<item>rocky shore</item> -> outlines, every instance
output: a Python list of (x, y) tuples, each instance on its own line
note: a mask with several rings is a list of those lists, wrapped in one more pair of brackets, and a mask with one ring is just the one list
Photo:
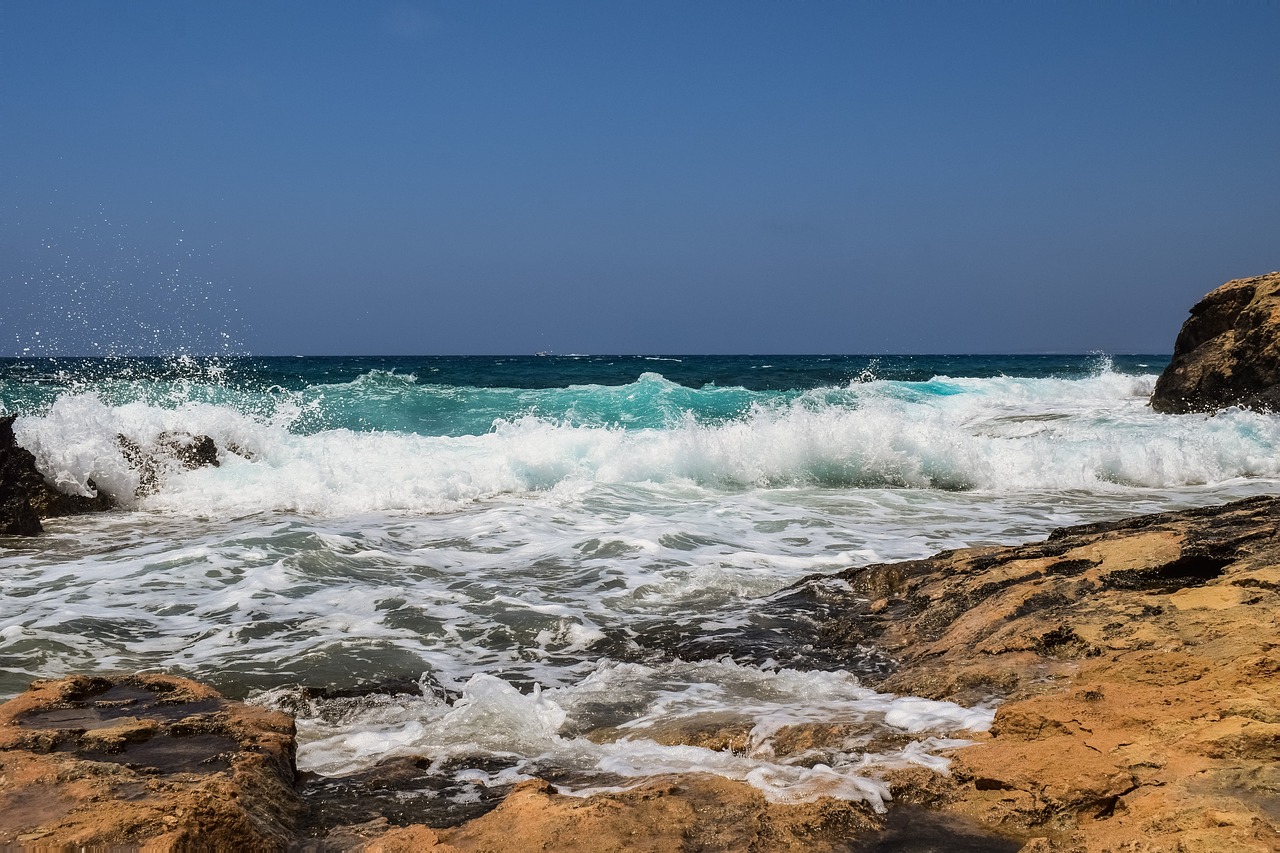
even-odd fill
[(956, 756), (950, 776), (899, 790), (899, 796), (1029, 835), (1032, 850), (1275, 850), (1280, 842), (1280, 541), (1280, 498), (1261, 497), (1222, 506), (1056, 530), (1045, 542), (1015, 547), (964, 549), (920, 561), (869, 566), (806, 582), (795, 591), (795, 604), (822, 613), (819, 642), (835, 646), (872, 642), (895, 656), (900, 666), (879, 689), (963, 701), (1002, 696), (992, 730)]
[[(833, 651), (872, 642), (893, 655), (897, 665), (879, 689), (966, 702), (1001, 700), (991, 732), (969, 735), (978, 743), (955, 752), (949, 775), (914, 767), (888, 773), (895, 804), (886, 818), (861, 804), (830, 799), (804, 804), (772, 804), (747, 784), (706, 776), (660, 777), (628, 792), (578, 798), (560, 795), (546, 781), (523, 782), (508, 792), (495, 809), (456, 826), (392, 825), (384, 816), (317, 830), (314, 789), (295, 778), (291, 722), (285, 715), (224, 700), (204, 686), (169, 677), (76, 678), (40, 683), (0, 708), (0, 845), (23, 849), (65, 849), (87, 845), (140, 845), (147, 849), (452, 850), (810, 850), (1273, 851), (1280, 839), (1280, 498), (1262, 497), (1216, 507), (1061, 529), (1039, 544), (948, 551), (926, 560), (874, 565), (805, 580), (784, 601), (816, 620), (815, 642)], [(791, 752), (860, 735), (837, 726), (811, 725), (780, 734), (774, 748)], [(701, 729), (666, 739), (732, 749), (740, 732)]]

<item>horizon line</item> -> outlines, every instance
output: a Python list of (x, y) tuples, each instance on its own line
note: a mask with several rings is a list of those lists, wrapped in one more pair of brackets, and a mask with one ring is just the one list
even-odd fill
[(778, 357), (785, 358), (846, 357), (867, 358), (890, 357), (966, 357), (989, 356), (1138, 356), (1171, 357), (1173, 352), (1092, 350), (1051, 350), (1037, 351), (1015, 350), (913, 352), (909, 351), (847, 352), (668, 352), (661, 351), (633, 352), (559, 353), (555, 352), (431, 353), (400, 354), (368, 353), (321, 354), (317, 353), (190, 353), (114, 354), (0, 355), (0, 360), (11, 361), (72, 359), (126, 360), (133, 359), (294, 358), (375, 359), (431, 358), (545, 358), (549, 359), (612, 358), (644, 358), (651, 357), (684, 358)]

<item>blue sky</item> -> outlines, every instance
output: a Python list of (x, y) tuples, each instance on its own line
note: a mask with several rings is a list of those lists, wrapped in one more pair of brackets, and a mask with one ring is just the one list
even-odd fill
[(1221, 281), (1280, 268), (1280, 4), (577, 2), (0, 2), (0, 271), (8, 298), (0, 320), (0, 355), (236, 349), (255, 353), (834, 352), (1168, 351), (1190, 304)]

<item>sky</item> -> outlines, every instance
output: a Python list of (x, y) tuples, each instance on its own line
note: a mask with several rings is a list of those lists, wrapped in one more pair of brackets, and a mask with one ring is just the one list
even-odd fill
[(1190, 305), (1221, 282), (1280, 268), (1280, 3), (547, 2), (145, 2), (0, 1), (0, 356), (204, 352), (275, 354), (1168, 352)]

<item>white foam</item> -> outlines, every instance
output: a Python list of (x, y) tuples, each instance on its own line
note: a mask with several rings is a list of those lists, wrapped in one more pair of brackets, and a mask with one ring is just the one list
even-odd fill
[[(969, 742), (937, 735), (989, 728), (992, 709), (968, 709), (949, 703), (880, 694), (860, 686), (855, 678), (844, 672), (766, 671), (725, 660), (692, 664), (676, 663), (658, 667), (603, 663), (578, 685), (521, 693), (507, 682), (489, 675), (472, 676), (451, 708), (434, 699), (372, 699), (360, 713), (350, 713), (351, 700), (341, 700), (342, 714), (324, 713), (315, 703), (299, 717), (299, 768), (323, 774), (342, 775), (367, 769), (379, 761), (402, 755), (465, 760), (481, 754), (506, 756), (514, 761), (502, 779), (468, 768), (457, 779), (495, 784), (541, 772), (572, 771), (577, 778), (619, 777), (636, 781), (620, 786), (592, 784), (560, 785), (562, 792), (581, 795), (625, 788), (659, 774), (707, 772), (750, 783), (775, 802), (799, 802), (829, 796), (866, 801), (881, 809), (890, 794), (876, 774), (888, 768), (917, 763), (945, 773), (948, 752)], [(864, 752), (847, 743), (815, 755), (776, 757), (770, 739), (782, 726), (810, 722), (861, 722), (882, 717), (891, 727), (932, 735), (886, 753)], [(726, 713), (757, 724), (746, 754), (687, 745), (662, 745), (644, 736), (646, 728), (675, 719), (723, 719)], [(560, 733), (580, 713), (597, 712), (603, 703), (626, 709), (640, 704), (646, 709), (617, 729), (627, 736), (601, 743)], [(288, 698), (278, 690), (256, 700), (278, 706)]]
[[(66, 490), (86, 492), (89, 478), (123, 504), (198, 515), (239, 514), (272, 510), (334, 516), (373, 511), (448, 512), (503, 494), (527, 494), (610, 484), (688, 484), (719, 491), (804, 486), (944, 488), (1000, 493), (1050, 489), (1100, 491), (1224, 483), (1240, 477), (1280, 477), (1280, 418), (1232, 409), (1213, 417), (1155, 415), (1145, 403), (1152, 378), (1106, 373), (1088, 380), (938, 378), (928, 383), (869, 382), (805, 393), (788, 403), (756, 404), (744, 417), (706, 424), (687, 414), (662, 430), (573, 425), (527, 416), (497, 421), (486, 434), (454, 437), (337, 429), (304, 435), (290, 431), (306, 404), (279, 398), (266, 416), (249, 414), (224, 406), (191, 402), (169, 407), (141, 402), (110, 406), (94, 393), (64, 394), (42, 415), (21, 417), (16, 425), (19, 441), (34, 452), (42, 471)], [(135, 501), (137, 478), (115, 440), (121, 434), (146, 447), (165, 431), (200, 432), (245, 455), (223, 452), (221, 468), (170, 472), (156, 495)], [(403, 386), (413, 378), (389, 375), (362, 381)]]
[[(685, 416), (662, 429), (627, 430), (527, 417), (498, 422), (483, 434), (456, 437), (311, 429), (316, 408), (300, 396), (280, 394), (261, 407), (168, 399), (109, 403), (109, 394), (73, 393), (16, 422), (19, 439), (60, 484), (85, 487), (88, 477), (138, 511), (51, 521), (37, 547), (16, 550), (6, 566), (3, 592), (23, 605), (0, 615), (1, 692), (19, 691), (27, 678), (94, 668), (175, 671), (249, 687), (337, 683), (421, 673), (463, 697), (451, 707), (436, 699), (330, 702), (301, 721), (303, 765), (334, 773), (369, 767), (391, 755), (504, 756), (507, 769), (485, 771), (495, 784), (549, 766), (575, 771), (575, 790), (630, 784), (663, 768), (706, 769), (753, 783), (777, 798), (837, 795), (884, 800), (875, 774), (902, 761), (940, 769), (961, 735), (989, 723), (990, 711), (877, 694), (846, 673), (799, 672), (718, 661), (670, 662), (667, 637), (750, 628), (757, 601), (808, 574), (876, 561), (923, 557), (945, 548), (1035, 539), (1057, 526), (1225, 500), (1275, 489), (1280, 463), (1280, 418), (1233, 410), (1212, 417), (1155, 415), (1143, 402), (1151, 380), (1104, 373), (1089, 380), (938, 379), (931, 383), (868, 382), (807, 393), (717, 423)], [(169, 470), (158, 492), (138, 500), (116, 434), (147, 446), (166, 430), (208, 434), (224, 449), (218, 469)], [(855, 739), (793, 762), (772, 752), (780, 729), (809, 722), (850, 723), (913, 736), (902, 750), (874, 753)], [(736, 719), (750, 734), (747, 755), (656, 745), (655, 726), (708, 715)], [(389, 394), (422, 386), (390, 374), (363, 380)], [(573, 733), (610, 726), (621, 739), (598, 745)], [(664, 664), (597, 662), (604, 655)]]

